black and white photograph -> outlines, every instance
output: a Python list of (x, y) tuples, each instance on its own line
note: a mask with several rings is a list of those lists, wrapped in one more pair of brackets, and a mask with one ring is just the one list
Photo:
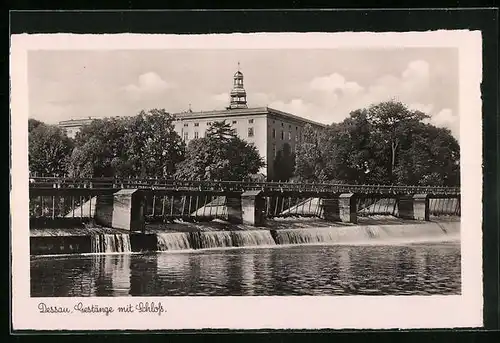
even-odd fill
[[(469, 41), (443, 32), (432, 41), (430, 32), (410, 37), (355, 34), (355, 38), (334, 34), (336, 44), (326, 45), (326, 36), (307, 38), (307, 34), (272, 40), (272, 34), (261, 41), (259, 35), (158, 36), (150, 43), (132, 44), (130, 37), (89, 38), (90, 48), (76, 37), (51, 41), (50, 35), (29, 37), (36, 47), (24, 50), (21, 78), (26, 92), (19, 98), (24, 116), (17, 120), (25, 138), (21, 146), (25, 169), (15, 178), (24, 180), (26, 218), (22, 246), (23, 289), (36, 314), (45, 318), (56, 312), (76, 313), (70, 321), (78, 322), (88, 312), (99, 314), (114, 303), (114, 313), (95, 316), (90, 321), (121, 320), (117, 307), (133, 302), (136, 312), (142, 306), (161, 315), (166, 326), (170, 309), (185, 298), (204, 308), (218, 299), (228, 306), (228, 300), (254, 302), (250, 309), (286, 311), (286, 300), (321, 302), (339, 301), (338, 306), (380, 307), (388, 297), (400, 304), (386, 307), (389, 314), (403, 313), (404, 307), (422, 301), (415, 311), (458, 311), (469, 297), (480, 302), (470, 287), (478, 287), (481, 261), (463, 262), (480, 251), (480, 204), (469, 206), (465, 200), (481, 199), (474, 185), (464, 187), (464, 182), (481, 176), (479, 68), (464, 64), (464, 53), (475, 50), (452, 44)], [(230, 308), (220, 319), (207, 319), (210, 326), (225, 327), (222, 318), (238, 315)], [(459, 303), (430, 310), (433, 297)], [(477, 79), (464, 80), (465, 69), (479, 72)], [(328, 324), (353, 326), (354, 318)], [(325, 316), (336, 309), (332, 302), (330, 309), (316, 307)], [(288, 325), (263, 319), (258, 325)], [(205, 308), (193, 317), (211, 316)], [(461, 313), (455, 313), (447, 319), (451, 324)], [(471, 307), (470, 318), (482, 310)], [(171, 325), (181, 325), (187, 314)], [(266, 306), (263, 299), (277, 302)]]

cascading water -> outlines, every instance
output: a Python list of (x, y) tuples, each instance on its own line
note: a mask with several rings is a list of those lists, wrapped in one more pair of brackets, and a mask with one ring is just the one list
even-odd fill
[(231, 247), (233, 246), (232, 241), (231, 232), (227, 231), (218, 231), (216, 232), (201, 232), (200, 236), (200, 240), (201, 248), (212, 248)]
[(233, 242), (234, 246), (244, 247), (251, 246), (263, 246), (276, 245), (276, 244), (269, 230), (253, 230), (251, 231), (233, 231)]
[(130, 252), (131, 250), (130, 236), (127, 234), (100, 234), (96, 235), (91, 235), (92, 253), (107, 253), (126, 252)]
[(297, 229), (282, 229), (274, 231), (274, 236), (277, 244), (319, 244), (323, 243), (327, 244), (344, 243), (359, 243), (375, 241), (380, 241), (385, 242), (393, 240), (398, 241), (411, 241), (417, 239), (427, 240), (442, 239), (449, 239), (459, 234), (459, 224), (453, 223), (429, 223), (426, 225), (419, 224), (407, 225), (359, 226), (353, 227), (332, 227)]
[(157, 233), (157, 241), (158, 251), (179, 250), (184, 250), (192, 248), (190, 242), (188, 233)]

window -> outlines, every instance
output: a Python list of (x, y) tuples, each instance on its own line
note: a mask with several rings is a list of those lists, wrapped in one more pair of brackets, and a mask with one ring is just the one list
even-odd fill
[(249, 123), (251, 124), (255, 122), (254, 121), (253, 119), (249, 119), (248, 122)]
[(248, 137), (253, 137), (254, 135), (254, 129), (255, 128), (251, 127), (249, 128), (248, 129)]
[(194, 123), (194, 126), (197, 127), (199, 126), (199, 123)]
[(289, 129), (291, 129), (291, 127), (293, 126), (289, 125)]
[(188, 123), (184, 123), (184, 127), (188, 127)]
[(186, 133), (188, 132), (184, 133), (184, 140), (187, 141), (188, 139), (188, 133)]
[(272, 138), (276, 138), (276, 129), (273, 128), (272, 133)]
[(281, 123), (282, 128), (284, 125), (284, 123)]
[(237, 121), (232, 121), (232, 124), (237, 124)]
[(292, 140), (292, 134), (290, 130), (288, 133), (288, 140)]
[(274, 157), (275, 158), (277, 154), (276, 150), (276, 146), (274, 143), (272, 146), (272, 153)]
[(198, 132), (194, 132), (194, 138), (197, 139), (199, 138), (199, 133)]
[(281, 134), (281, 140), (284, 140), (284, 132), (282, 129)]

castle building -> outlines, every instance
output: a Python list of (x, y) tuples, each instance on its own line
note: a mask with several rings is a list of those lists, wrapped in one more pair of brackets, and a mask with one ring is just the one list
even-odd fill
[(83, 126), (91, 124), (94, 119), (90, 117), (82, 119), (73, 119), (62, 121), (59, 122), (59, 127), (65, 132), (67, 136), (71, 138), (75, 138), (76, 134), (80, 131)]
[(257, 107), (249, 108), (247, 104), (247, 95), (244, 87), (242, 71), (238, 70), (234, 75), (233, 87), (230, 93), (230, 104), (225, 110), (205, 111), (195, 112), (191, 111), (174, 114), (175, 120), (175, 130), (187, 144), (190, 140), (203, 137), (211, 123), (217, 121), (225, 121), (231, 124), (238, 136), (256, 147), (259, 153), (264, 159), (266, 166), (260, 172), (267, 176), (267, 180), (273, 180), (275, 175), (274, 162), (278, 153), (288, 143), (291, 153), (295, 152), (296, 147), (300, 142), (304, 127), (308, 124), (317, 129), (325, 128), (326, 125), (319, 123), (288, 113), (268, 107)]

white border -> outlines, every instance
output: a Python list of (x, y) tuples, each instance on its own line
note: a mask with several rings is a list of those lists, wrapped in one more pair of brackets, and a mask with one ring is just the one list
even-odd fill
[[(479, 327), (483, 325), (482, 312), (482, 143), (480, 87), (482, 71), (482, 44), (480, 32), (462, 31), (438, 31), (414, 33), (277, 33), (206, 35), (139, 35), (135, 34), (95, 35), (54, 34), (46, 35), (11, 35), (11, 77), (12, 179), (11, 203), (12, 225), (12, 312), (14, 329), (54, 330), (59, 329), (88, 330), (107, 329), (187, 329), (216, 328), (243, 329), (274, 328), (292, 329), (347, 328), (359, 329)], [(29, 262), (27, 124), (28, 113), (27, 80), (27, 50), (91, 50), (137, 49), (280, 49), (390, 48), (391, 47), (455, 47), (459, 49), (460, 87), (459, 93), (462, 183), (462, 296), (446, 296), (372, 297), (368, 296), (318, 297), (202, 297), (122, 298), (46, 298), (46, 303), (71, 306), (81, 299), (88, 304), (120, 306), (128, 302), (161, 301), (167, 312), (161, 316), (133, 314), (92, 315), (74, 314), (70, 315), (40, 314), (36, 308), (41, 299), (30, 299)]]

